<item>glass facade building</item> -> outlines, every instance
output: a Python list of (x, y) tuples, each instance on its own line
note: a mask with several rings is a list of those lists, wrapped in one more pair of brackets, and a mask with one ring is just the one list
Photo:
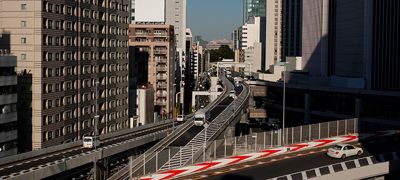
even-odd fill
[(266, 0), (244, 0), (244, 4), (243, 9), (244, 10), (243, 15), (244, 15), (243, 19), (244, 23), (248, 21), (251, 17), (255, 17), (257, 16), (261, 17), (265, 17), (266, 13)]

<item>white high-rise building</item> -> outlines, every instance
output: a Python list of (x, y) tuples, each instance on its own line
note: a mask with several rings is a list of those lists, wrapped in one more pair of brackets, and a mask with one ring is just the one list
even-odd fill
[[(265, 37), (264, 35), (265, 31), (264, 27), (265, 19), (264, 17), (252, 17), (242, 27), (242, 35), (241, 39), (242, 43), (242, 49), (243, 49), (245, 53), (245, 57), (244, 58), (246, 63), (251, 63), (253, 72), (257, 72), (259, 70), (264, 70), (264, 61), (265, 51), (263, 47), (263, 45), (265, 42)], [(249, 69), (245, 71), (250, 71), (250, 69)]]
[(166, 0), (165, 5), (165, 22), (166, 24), (173, 25), (175, 29), (174, 29), (176, 37), (177, 48), (185, 50), (186, 45), (185, 41), (186, 35), (185, 37), (186, 31), (186, 18), (187, 14), (186, 9), (186, 0)]

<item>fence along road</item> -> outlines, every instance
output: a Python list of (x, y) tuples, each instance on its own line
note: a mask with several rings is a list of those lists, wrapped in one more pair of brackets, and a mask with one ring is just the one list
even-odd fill
[[(248, 87), (242, 86), (238, 90), (239, 95), (237, 99), (235, 99), (228, 97), (224, 100), (226, 104), (219, 105), (219, 108), (224, 108), (223, 112), (213, 119), (211, 117), (209, 127), (204, 129), (199, 133), (188, 143), (183, 147), (167, 162), (159, 169), (162, 170), (177, 168), (187, 164), (191, 159), (193, 163), (194, 156), (200, 152), (207, 145), (205, 143), (211, 139), (212, 140), (216, 138), (221, 129), (225, 127), (224, 124), (229, 124), (232, 119), (233, 119), (235, 115), (234, 111), (235, 111), (234, 103), (239, 104), (244, 101), (248, 94)], [(239, 106), (236, 110), (240, 110)]]
[[(141, 175), (147, 171), (146, 163), (151, 165), (152, 160), (157, 156), (159, 151), (160, 152), (166, 148), (183, 134), (193, 127), (194, 121), (192, 113), (185, 122), (165, 138), (159, 142), (137, 158), (130, 157), (130, 161), (127, 166), (126, 166), (110, 177), (110, 179), (125, 179), (134, 175)], [(214, 105), (222, 103), (222, 101), (226, 99), (229, 93), (228, 88), (234, 86), (228, 82), (224, 75), (219, 76), (221, 77), (223, 83), (224, 89), (222, 93), (216, 100), (211, 103), (204, 109), (208, 110), (212, 110), (217, 107)]]

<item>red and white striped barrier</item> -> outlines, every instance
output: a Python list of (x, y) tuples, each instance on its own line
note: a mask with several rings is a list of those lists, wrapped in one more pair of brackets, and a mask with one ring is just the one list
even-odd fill
[[(266, 157), (282, 154), (289, 152), (293, 152), (301, 150), (314, 148), (326, 146), (335, 144), (340, 143), (346, 143), (350, 142), (357, 141), (359, 137), (358, 135), (346, 135), (342, 136), (310, 141), (312, 142), (305, 143), (295, 144), (287, 146), (263, 150), (259, 152), (251, 153), (229, 157), (222, 159), (215, 160), (215, 161), (199, 163), (194, 165), (179, 168), (160, 172), (149, 176), (141, 177), (140, 180), (163, 180), (198, 172), (217, 168), (240, 163)], [(372, 134), (361, 134), (360, 139), (386, 136), (393, 135), (399, 133), (399, 131), (383, 131), (383, 132)]]

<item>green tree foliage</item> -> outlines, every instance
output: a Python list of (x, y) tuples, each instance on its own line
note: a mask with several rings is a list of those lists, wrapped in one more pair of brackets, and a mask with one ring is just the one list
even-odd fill
[(214, 50), (210, 50), (210, 61), (213, 62), (221, 61), (223, 59), (234, 59), (234, 54), (233, 50), (228, 47), (230, 46), (225, 45), (221, 45), (219, 49)]

